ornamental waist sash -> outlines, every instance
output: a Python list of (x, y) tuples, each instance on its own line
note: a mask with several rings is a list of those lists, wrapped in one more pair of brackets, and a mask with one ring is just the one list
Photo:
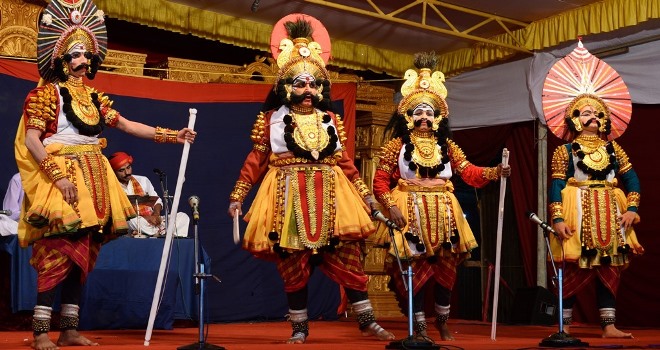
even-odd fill
[(409, 231), (414, 235), (420, 237), (425, 246), (427, 252), (437, 252), (441, 247), (442, 243), (449, 242), (451, 236), (457, 228), (453, 207), (453, 197), (452, 193), (454, 190), (453, 184), (449, 181), (442, 185), (434, 186), (424, 186), (411, 184), (404, 180), (400, 179), (397, 187), (399, 191), (408, 193), (406, 206), (408, 215), (407, 221), (412, 224), (408, 226)]
[(295, 166), (285, 166), (278, 170), (278, 185), (280, 193), (284, 195), (282, 227), (282, 237), (280, 243), (283, 248), (301, 249), (306, 248), (315, 250), (328, 244), (328, 238), (333, 236), (336, 211), (335, 204), (335, 172), (330, 166), (320, 165), (297, 165)]

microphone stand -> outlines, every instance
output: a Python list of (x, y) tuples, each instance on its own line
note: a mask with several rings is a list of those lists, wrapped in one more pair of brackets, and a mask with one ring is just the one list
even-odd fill
[(548, 253), (555, 275), (552, 279), (557, 281), (558, 287), (558, 303), (559, 307), (558, 314), (558, 332), (550, 335), (542, 340), (539, 344), (539, 346), (548, 347), (589, 347), (589, 344), (578, 339), (563, 331), (563, 268), (565, 265), (565, 259), (562, 259), (562, 266), (558, 268), (556, 266), (552, 255), (547, 228), (542, 226), (542, 229)]
[(196, 286), (195, 290), (199, 297), (198, 298), (199, 335), (198, 342), (176, 348), (179, 350), (225, 350), (224, 347), (206, 343), (204, 335), (204, 302), (205, 278), (212, 277), (219, 281), (219, 279), (211, 274), (207, 274), (205, 271), (205, 265), (203, 260), (199, 255), (199, 247), (198, 224), (199, 219), (198, 216), (193, 216), (194, 238), (194, 258), (196, 262), (194, 277), (196, 281)]
[[(170, 197), (168, 193), (167, 184), (167, 176), (164, 172), (160, 172), (158, 173), (164, 200), (163, 203), (163, 208), (165, 215), (164, 213), (165, 232), (167, 232), (169, 223), (169, 199)], [(175, 237), (179, 235), (175, 233)]]
[(390, 342), (385, 348), (390, 349), (414, 350), (441, 349), (438, 345), (430, 341), (421, 338), (417, 340), (414, 336), (413, 329), (413, 319), (414, 315), (413, 308), (413, 274), (411, 260), (408, 259), (407, 269), (404, 271), (398, 249), (394, 235), (394, 229), (388, 225), (391, 244), (393, 245), (396, 258), (403, 280), (404, 285), (408, 293), (408, 331), (409, 333), (407, 338)]

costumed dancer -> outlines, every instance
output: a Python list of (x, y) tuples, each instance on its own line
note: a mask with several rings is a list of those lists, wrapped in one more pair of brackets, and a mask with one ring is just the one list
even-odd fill
[[(107, 39), (103, 13), (89, 0), (52, 0), (42, 14), (38, 37), (38, 67), (42, 80), (40, 86), (30, 92), (26, 98), (15, 141), (15, 154), (25, 193), (18, 230), (21, 247), (32, 245), (33, 252), (31, 263), (37, 271), (37, 298), (32, 325), (35, 338), (31, 345), (35, 349), (56, 349), (60, 346), (83, 345), (98, 345), (78, 333), (80, 298), (84, 281), (93, 268), (102, 243), (127, 232), (127, 219), (135, 217), (135, 211), (124, 193), (107, 160), (101, 152), (107, 143), (98, 136), (106, 126), (113, 127), (132, 135), (161, 142), (180, 143), (194, 141), (195, 131), (185, 128), (178, 131), (150, 126), (126, 119), (115, 110), (107, 96), (84, 84), (83, 77), (93, 79), (106, 53)], [(49, 337), (52, 308), (59, 290), (61, 304), (60, 335), (56, 345)]]
[[(416, 336), (427, 337), (427, 327), (424, 309), (424, 291), (426, 283), (434, 283), (434, 294), (436, 317), (435, 325), (440, 333), (442, 340), (454, 340), (447, 326), (450, 310), (450, 297), (456, 279), (457, 265), (470, 256), (470, 251), (478, 246), (476, 241), (455, 195), (450, 179), (455, 172), (469, 185), (480, 188), (502, 176), (510, 176), (510, 166), (479, 167), (470, 163), (461, 149), (450, 137), (448, 105), (445, 100), (447, 93), (442, 72), (434, 71), (438, 60), (434, 53), (417, 53), (414, 63), (418, 71), (411, 69), (405, 73), (406, 80), (401, 89), (402, 99), (385, 131), (392, 130), (392, 139), (382, 147), (373, 184), (374, 194), (385, 209), (389, 218), (405, 233), (395, 232), (396, 245), (401, 258), (411, 263), (413, 272), (413, 326)], [(400, 299), (406, 298), (407, 294), (395, 257), (395, 251), (393, 245), (386, 261), (386, 268), (395, 286), (395, 291)], [(387, 226), (379, 224), (377, 236), (380, 244), (391, 243)]]
[(251, 137), (254, 145), (241, 170), (239, 178), (230, 196), (229, 216), (241, 215), (243, 202), (249, 190), (261, 180), (261, 184), (250, 209), (244, 218), (248, 223), (242, 247), (257, 256), (274, 260), (285, 286), (293, 332), (287, 343), (304, 343), (309, 335), (307, 307), (308, 280), (315, 265), (344, 288), (355, 312), (362, 335), (372, 335), (381, 340), (391, 340), (395, 337), (376, 323), (372, 306), (367, 295), (367, 276), (363, 270), (363, 254), (360, 243), (376, 230), (368, 211), (377, 204), (344, 148), (346, 138), (341, 119), (331, 111), (329, 74), (325, 67), (330, 51), (328, 33), (320, 22), (309, 15), (295, 14), (283, 18), (275, 26), (271, 40), (273, 50), (279, 69), (276, 85), (262, 113), (258, 115)]
[[(569, 142), (557, 148), (552, 157), (552, 180), (549, 190), (549, 211), (554, 229), (561, 238), (550, 236), (553, 259), (558, 262), (566, 261), (563, 276), (563, 318), (564, 332), (569, 333), (576, 294), (586, 286), (595, 283), (603, 337), (632, 337), (630, 333), (622, 332), (615, 327), (615, 299), (621, 272), (628, 265), (631, 254), (641, 254), (645, 251), (638, 241), (632, 225), (639, 222), (640, 182), (627, 155), (615, 139), (624, 132), (631, 118), (632, 108), (630, 96), (627, 87), (617, 72), (609, 65), (590, 54), (580, 41), (575, 49), (570, 54), (554, 64), (545, 81), (543, 92), (543, 108), (548, 127), (554, 135)], [(620, 189), (617, 175), (627, 194)]]

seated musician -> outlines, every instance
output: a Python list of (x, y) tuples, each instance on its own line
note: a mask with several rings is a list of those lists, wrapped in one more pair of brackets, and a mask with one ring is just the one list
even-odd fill
[[(164, 216), (160, 216), (163, 206), (162, 200), (158, 195), (151, 182), (147, 177), (138, 175), (133, 175), (132, 171), (133, 157), (124, 152), (114, 152), (108, 159), (123, 189), (131, 201), (135, 205), (137, 205), (136, 210), (139, 215), (128, 222), (129, 229), (136, 237), (142, 234), (154, 237), (166, 235), (166, 224)], [(187, 237), (190, 219), (188, 215), (182, 212), (178, 212), (176, 216), (174, 235), (178, 237)]]

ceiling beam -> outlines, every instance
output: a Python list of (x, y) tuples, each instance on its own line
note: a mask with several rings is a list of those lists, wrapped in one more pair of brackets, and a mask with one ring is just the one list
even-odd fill
[[(412, 0), (404, 6), (391, 12), (387, 13), (380, 7), (371, 0), (363, 0), (374, 9), (372, 10), (366, 10), (346, 5), (330, 0), (303, 0), (303, 1), (344, 11), (371, 17), (390, 22), (402, 24), (446, 35), (483, 43), (505, 48), (516, 51), (527, 53), (531, 53), (531, 51), (519, 44), (522, 44), (512, 35), (512, 31), (506, 26), (506, 24), (525, 27), (530, 24), (519, 21), (451, 4), (437, 0)], [(494, 22), (500, 25), (504, 30), (518, 45), (493, 40), (481, 36), (469, 34), (474, 30), (490, 22)], [(441, 12), (440, 8), (445, 8), (479, 17), (483, 17), (483, 21), (463, 31), (457, 29), (455, 25), (451, 23), (450, 19)], [(406, 11), (417, 6), (421, 6), (422, 13), (419, 21), (413, 21), (401, 18), (397, 16)], [(431, 9), (450, 29), (442, 28), (437, 26), (429, 25), (427, 21), (427, 9)]]

